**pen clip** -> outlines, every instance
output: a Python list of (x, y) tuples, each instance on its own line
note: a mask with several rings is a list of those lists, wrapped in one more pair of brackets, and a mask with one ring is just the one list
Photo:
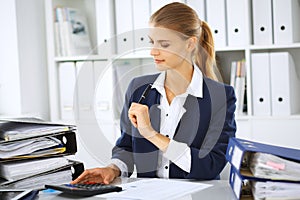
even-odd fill
[(143, 99), (144, 99), (148, 96), (150, 89), (151, 91), (152, 84), (149, 84), (143, 92), (140, 98), (137, 103), (142, 103)]

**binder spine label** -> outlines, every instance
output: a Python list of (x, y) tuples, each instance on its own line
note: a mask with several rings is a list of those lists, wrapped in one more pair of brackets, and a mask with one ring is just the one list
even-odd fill
[(234, 192), (237, 198), (239, 199), (241, 191), (242, 183), (242, 181), (236, 173), (234, 173), (233, 189)]
[(235, 168), (235, 169), (239, 170), (241, 161), (243, 156), (243, 152), (238, 146), (234, 146), (234, 148), (232, 145), (233, 150), (232, 153), (232, 157), (231, 155), (232, 161), (231, 159), (232, 164)]

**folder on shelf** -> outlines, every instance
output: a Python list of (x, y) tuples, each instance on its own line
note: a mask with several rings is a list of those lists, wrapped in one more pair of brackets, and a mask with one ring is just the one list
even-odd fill
[(252, 73), (252, 90), (253, 114), (256, 116), (271, 116), (271, 91), (270, 62), (270, 58), (269, 53), (252, 53), (251, 55), (252, 69), (251, 67)]
[(33, 175), (32, 176), (17, 180), (13, 181), (9, 181), (1, 180), (0, 183), (0, 189), (44, 189), (44, 185), (47, 184), (63, 184), (68, 183), (73, 180), (77, 178), (84, 170), (84, 166), (82, 162), (77, 161), (69, 160), (67, 165), (45, 172)]
[[(233, 61), (231, 65), (231, 70), (236, 70), (235, 71), (235, 73), (232, 71), (231, 72), (232, 74), (230, 75), (234, 76), (234, 81), (232, 80), (231, 84), (234, 84), (234, 87), (236, 95), (237, 100), (236, 105), (236, 113), (240, 115), (241, 114), (243, 114), (244, 110), (244, 103), (246, 91), (246, 70), (245, 61), (243, 60), (241, 61)], [(232, 65), (236, 65), (235, 67)]]
[(263, 200), (272, 199), (300, 199), (300, 194), (299, 192), (300, 188), (300, 182), (296, 182), (267, 180), (251, 177), (246, 177), (242, 175), (233, 167), (231, 166), (229, 179), (229, 183), (237, 199), (265, 199)]
[(257, 45), (269, 45), (273, 44), (273, 31), (272, 10), (272, 0), (263, 0), (265, 1), (257, 0), (252, 0), (252, 9), (253, 29), (253, 36), (254, 44)]
[(226, 21), (226, 1), (224, 0), (217, 0), (213, 1), (206, 1), (206, 11), (207, 21), (209, 24), (212, 30), (214, 38), (214, 41), (216, 48), (220, 48), (228, 46), (227, 45), (227, 33), (226, 26), (227, 28)]
[(64, 7), (55, 7), (55, 20), (54, 24), (57, 53), (61, 56), (66, 56), (85, 55), (91, 53), (92, 49), (89, 34), (89, 30), (86, 17), (84, 13), (80, 10), (76, 8)]
[(75, 109), (76, 105), (74, 105), (75, 101), (74, 102), (75, 95), (77, 95), (75, 88), (76, 84), (76, 78), (77, 74), (74, 62), (61, 62), (63, 63), (59, 63), (58, 69), (59, 77), (59, 87), (60, 107), (60, 116), (62, 120), (74, 120), (75, 118)]
[(197, 12), (199, 19), (206, 21), (206, 15), (205, 4), (205, 0), (186, 0), (187, 5), (191, 7)]
[(98, 45), (97, 50), (99, 55), (104, 58), (108, 58), (110, 55), (115, 53), (113, 34), (113, 29), (114, 29), (113, 25), (114, 23), (111, 16), (113, 16), (113, 10), (111, 4), (110, 6), (111, 0), (96, 0), (95, 3), (96, 14), (95, 21), (96, 19), (97, 37), (97, 41)]
[(133, 51), (134, 47), (133, 29), (133, 25), (132, 4), (132, 0), (116, 0), (115, 3), (116, 30), (117, 34), (117, 39), (116, 37), (117, 45), (117, 54), (121, 55)]
[(300, 41), (300, 25), (299, 21), (300, 17), (300, 5), (298, 0), (273, 0), (273, 19), (274, 39), (274, 43), (277, 44), (289, 44), (293, 43), (298, 42)]
[[(251, 8), (250, 4), (250, 0), (226, 0), (227, 14), (227, 30), (228, 42), (228, 46), (243, 46), (251, 44), (251, 32), (250, 28), (251, 24), (250, 9)], [(216, 13), (215, 11), (220, 9), (215, 9), (214, 12)], [(220, 5), (215, 5), (218, 6)]]
[(150, 14), (150, 5), (149, 1), (147, 1), (133, 0), (133, 16), (134, 44), (135, 51), (140, 52), (138, 51), (149, 49), (150, 45), (148, 35), (149, 31), (148, 29), (148, 25)]
[[(151, 2), (151, 14), (152, 14), (165, 5), (169, 3), (174, 2), (174, 0), (153, 0), (149, 1)], [(176, 0), (179, 2), (183, 2), (183, 0)]]
[(300, 103), (299, 105), (300, 97), (300, 80), (291, 54), (287, 52), (270, 52), (271, 80), (271, 90), (272, 114), (275, 116), (285, 116), (293, 114), (300, 112)]
[(106, 61), (94, 61), (93, 64), (94, 69), (95, 91), (95, 100), (94, 104), (95, 108), (95, 114), (98, 121), (98, 123), (113, 123), (114, 119), (113, 114), (113, 102), (112, 104), (114, 89), (115, 89), (113, 79), (113, 67), (109, 66), (109, 63)]
[(234, 167), (237, 172), (244, 176), (248, 178), (258, 178), (266, 180), (289, 181), (300, 182), (300, 174), (299, 170), (300, 166), (300, 150), (296, 149), (283, 147), (267, 144), (236, 138), (230, 138), (226, 154), (226, 158), (230, 164)]
[(94, 77), (93, 62), (91, 61), (79, 61), (81, 62), (76, 62), (77, 78), (76, 87), (77, 91), (77, 100), (76, 105), (78, 105), (78, 110), (75, 109), (76, 113), (78, 113), (78, 118), (81, 120), (90, 120), (94, 118), (94, 112), (93, 108), (94, 98), (94, 93), (95, 89), (94, 84)]

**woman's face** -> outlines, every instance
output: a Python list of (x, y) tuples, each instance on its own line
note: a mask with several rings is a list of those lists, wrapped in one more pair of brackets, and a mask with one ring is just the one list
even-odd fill
[(190, 61), (191, 57), (190, 51), (188, 51), (188, 40), (183, 38), (179, 33), (169, 29), (151, 26), (149, 33), (149, 37), (151, 45), (151, 49), (150, 53), (153, 57), (156, 64), (157, 69), (162, 71), (170, 69), (175, 69), (181, 66), (183, 62)]

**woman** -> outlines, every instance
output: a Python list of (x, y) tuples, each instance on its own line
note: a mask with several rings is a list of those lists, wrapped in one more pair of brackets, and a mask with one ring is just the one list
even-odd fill
[(164, 6), (153, 14), (150, 19), (149, 39), (152, 45), (151, 52), (157, 68), (162, 73), (134, 78), (127, 89), (124, 105), (121, 116), (121, 136), (113, 149), (112, 156), (112, 164), (104, 168), (97, 168), (85, 170), (73, 183), (98, 182), (108, 184), (119, 176), (130, 176), (136, 167), (138, 177), (184, 178), (189, 179), (217, 179), (226, 163), (225, 155), (229, 138), (235, 136), (236, 126), (234, 116), (236, 98), (232, 87), (217, 82), (217, 77), (214, 71), (215, 59), (215, 53), (212, 35), (207, 23), (199, 19), (195, 11), (186, 5), (176, 2)]

